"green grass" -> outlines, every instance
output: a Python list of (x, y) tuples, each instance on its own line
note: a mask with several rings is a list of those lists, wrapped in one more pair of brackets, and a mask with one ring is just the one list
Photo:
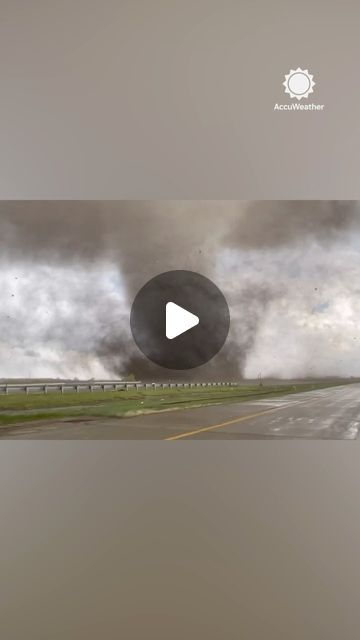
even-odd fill
[(263, 398), (296, 393), (335, 386), (345, 382), (335, 382), (289, 383), (265, 385), (261, 387), (255, 384), (241, 385), (236, 387), (196, 388), (174, 388), (138, 390), (111, 392), (93, 392), (67, 393), (63, 395), (59, 393), (38, 394), (30, 395), (17, 394), (0, 396), (0, 427), (10, 426), (19, 423), (42, 420), (47, 421), (57, 419), (92, 417), (123, 417), (142, 413), (195, 407), (208, 405), (241, 402), (255, 398)]

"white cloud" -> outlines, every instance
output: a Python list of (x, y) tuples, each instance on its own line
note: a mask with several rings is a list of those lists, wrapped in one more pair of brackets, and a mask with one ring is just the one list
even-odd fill
[(107, 377), (112, 374), (95, 354), (94, 346), (101, 332), (106, 332), (108, 324), (117, 312), (119, 324), (128, 313), (121, 278), (114, 266), (107, 264), (97, 264), (92, 267), (72, 266), (20, 265), (2, 268), (0, 272), (1, 307), (0, 314), (0, 377), (76, 377), (80, 378)]

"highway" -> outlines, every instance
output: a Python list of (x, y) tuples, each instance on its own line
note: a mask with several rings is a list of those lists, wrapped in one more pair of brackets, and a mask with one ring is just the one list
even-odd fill
[(121, 419), (93, 418), (58, 420), (41, 424), (35, 423), (23, 425), (4, 430), (2, 439), (86, 440), (99, 439), (187, 441), (196, 440), (287, 439), (292, 438), (352, 440), (357, 439), (360, 425), (360, 384), (342, 386), (268, 399), (254, 400), (246, 402), (156, 413)]

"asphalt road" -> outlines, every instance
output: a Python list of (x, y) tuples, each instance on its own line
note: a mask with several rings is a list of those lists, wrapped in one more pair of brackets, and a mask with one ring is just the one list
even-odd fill
[(43, 439), (47, 440), (60, 439), (75, 439), (173, 440), (208, 439), (214, 440), (235, 439), (307, 438), (314, 439), (341, 439), (352, 440), (357, 438), (360, 425), (360, 384), (344, 386), (268, 399), (153, 414), (121, 419), (110, 418), (77, 420), (70, 419), (39, 424), (26, 424), (3, 432), (2, 439)]

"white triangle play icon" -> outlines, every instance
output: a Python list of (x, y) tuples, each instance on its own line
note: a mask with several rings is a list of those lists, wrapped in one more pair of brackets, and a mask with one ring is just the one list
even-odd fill
[(199, 324), (199, 318), (195, 315), (178, 305), (172, 302), (168, 302), (166, 305), (166, 337), (171, 340)]

